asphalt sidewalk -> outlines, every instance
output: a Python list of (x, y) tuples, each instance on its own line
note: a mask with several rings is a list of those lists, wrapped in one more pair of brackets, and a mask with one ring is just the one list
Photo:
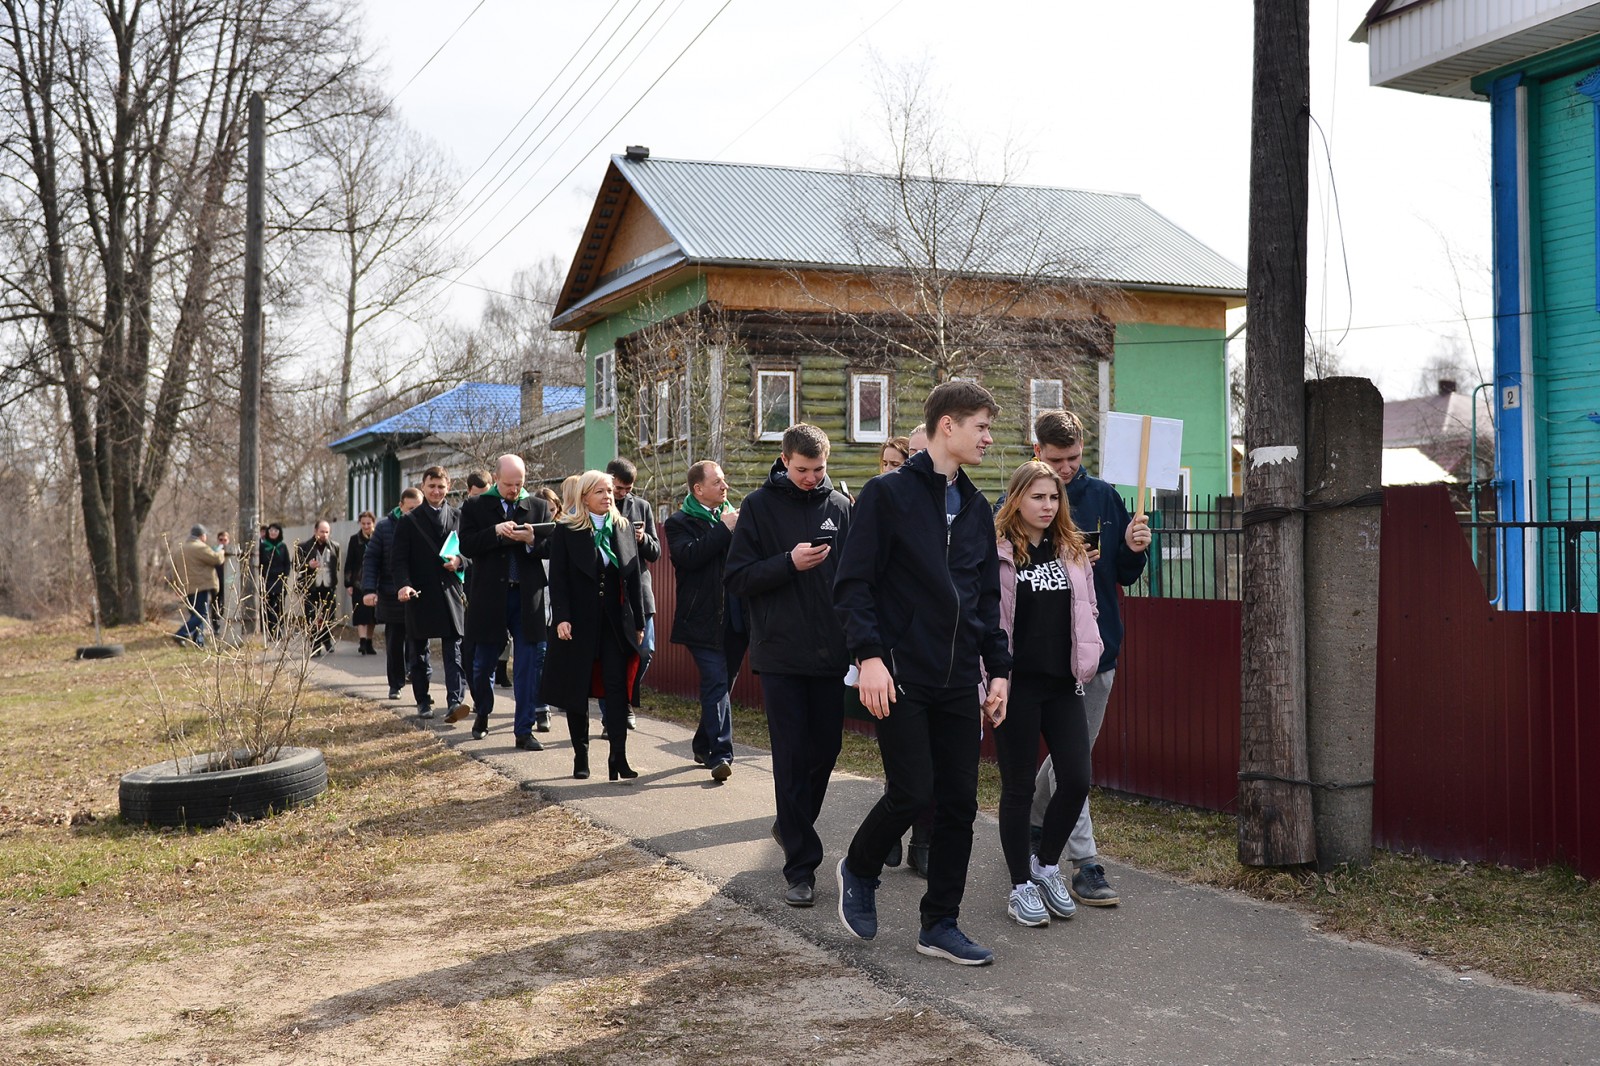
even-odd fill
[[(400, 714), (514, 780), (692, 870), (753, 911), (820, 944), (901, 994), (936, 1005), (1050, 1061), (1066, 1063), (1187, 1064), (1600, 1062), (1600, 1010), (1569, 996), (1530, 991), (1393, 950), (1322, 935), (1296, 910), (1181, 882), (1116, 863), (1107, 868), (1124, 901), (1118, 908), (1080, 908), (1075, 918), (1025, 930), (1006, 919), (1008, 884), (993, 817), (979, 814), (961, 926), (997, 956), (989, 968), (961, 967), (916, 954), (917, 904), (924, 883), (905, 868), (885, 870), (878, 898), (880, 933), (872, 943), (852, 939), (840, 924), (832, 869), (858, 823), (882, 791), (880, 782), (835, 773), (818, 830), (830, 854), (819, 871), (816, 907), (798, 911), (782, 903), (781, 855), (771, 836), (773, 797), (768, 753), (738, 745), (733, 777), (719, 786), (691, 760), (689, 729), (643, 715), (630, 739), (629, 760), (642, 776), (628, 787), (605, 781), (605, 743), (596, 739), (591, 754), (597, 776), (576, 782), (563, 717), (554, 714), (543, 752), (522, 752), (512, 746), (510, 690), (499, 690), (488, 738), (471, 741), (469, 720), (455, 726), (417, 719), (408, 700), (389, 703)], [(315, 662), (312, 679), (321, 686), (384, 702), (383, 656), (359, 656), (344, 642), (336, 654)]]

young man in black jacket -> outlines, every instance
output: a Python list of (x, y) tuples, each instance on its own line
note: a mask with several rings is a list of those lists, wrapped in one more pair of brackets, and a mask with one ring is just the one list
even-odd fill
[(375, 609), (377, 621), (385, 623), (386, 667), (390, 701), (399, 699), (411, 667), (411, 647), (406, 635), (404, 606), (399, 602), (393, 572), (393, 544), (396, 524), (423, 500), (421, 489), (411, 486), (403, 490), (398, 505), (376, 525), (371, 541), (364, 556), (361, 585), (364, 605)]
[(724, 589), (725, 562), (740, 513), (728, 503), (728, 485), (721, 467), (711, 460), (702, 460), (690, 466), (687, 481), (689, 491), (679, 510), (665, 520), (664, 527), (676, 581), (676, 605), (670, 641), (688, 647), (700, 679), (701, 720), (691, 743), (696, 762), (709, 768), (714, 779), (722, 782), (732, 774), (732, 731), (730, 689), (743, 661), (749, 637)]
[[(918, 952), (966, 965), (991, 963), (993, 952), (969, 940), (956, 925), (973, 841), (981, 714), (996, 725), (1004, 718), (1012, 656), (999, 620), (999, 570), (992, 510), (960, 467), (979, 463), (992, 438), (988, 429), (1000, 409), (986, 389), (968, 380), (937, 385), (924, 405), (929, 445), (900, 468), (866, 482), (852, 514), (853, 529), (839, 563), (833, 593), (851, 654), (860, 664), (859, 698), (875, 719), (887, 789), (857, 831), (837, 870), (840, 918), (854, 936), (872, 940), (877, 930), (875, 891), (886, 853), (930, 802), (935, 811), (926, 894), (922, 897)], [(980, 658), (989, 676), (988, 702), (979, 704)]]
[(814, 903), (815, 871), (823, 859), (823, 845), (814, 828), (841, 745), (845, 670), (849, 661), (842, 627), (831, 600), (839, 548), (845, 543), (850, 523), (851, 501), (833, 488), (825, 473), (830, 444), (822, 430), (803, 423), (790, 427), (783, 436), (782, 451), (766, 482), (745, 498), (727, 562), (727, 587), (744, 602), (751, 622), (751, 666), (760, 676), (771, 743), (779, 841), (785, 853), (786, 903), (805, 908)]

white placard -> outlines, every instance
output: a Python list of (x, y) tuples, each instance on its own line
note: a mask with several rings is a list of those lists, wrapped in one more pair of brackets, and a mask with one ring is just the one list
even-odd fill
[[(1105, 417), (1104, 432), (1101, 439), (1102, 479), (1113, 484), (1132, 486), (1140, 485), (1139, 464), (1143, 415), (1124, 413), (1108, 413)], [(1172, 490), (1180, 487), (1180, 477), (1183, 422), (1177, 419), (1150, 417), (1151, 426), (1147, 472), (1144, 482), (1148, 487)]]

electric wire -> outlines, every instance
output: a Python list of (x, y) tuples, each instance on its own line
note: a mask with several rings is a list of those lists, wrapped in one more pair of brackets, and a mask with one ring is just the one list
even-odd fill
[(487, 0), (480, 0), (461, 22), (427, 59), (390, 98), (389, 102), (391, 106), (417, 79), (447, 47), (487, 2)]

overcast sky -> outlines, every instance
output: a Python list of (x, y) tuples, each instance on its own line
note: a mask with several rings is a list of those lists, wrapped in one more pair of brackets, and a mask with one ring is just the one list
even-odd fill
[[(1027, 182), (1135, 193), (1242, 267), (1247, 249), (1251, 4), (1246, 0), (1151, 0), (958, 3), (941, 0), (809, 0), (804, 6), (757, 0), (598, 0), (560, 5), (526, 0), (368, 0), (365, 21), (368, 43), (383, 57), (402, 115), (454, 159), (463, 180), (468, 201), (503, 162), (510, 177), (455, 233), (477, 263), (462, 279), (473, 285), (503, 289), (516, 269), (553, 254), (568, 262), (609, 155), (641, 143), (658, 156), (796, 165), (836, 166), (848, 140), (872, 138), (871, 56), (892, 64), (927, 61), (953, 131), (1025, 148)], [(1332, 159), (1312, 129), (1308, 328), (1340, 352), (1347, 371), (1368, 374), (1391, 399), (1414, 392), (1422, 364), (1440, 348), (1475, 341), (1483, 372), (1490, 370), (1488, 105), (1368, 87), (1366, 46), (1347, 43), (1368, 5), (1362, 0), (1312, 0), (1313, 115), (1326, 135)], [(474, 318), (483, 293), (460, 284), (446, 294), (451, 314)], [(522, 154), (511, 150), (541, 121)]]

